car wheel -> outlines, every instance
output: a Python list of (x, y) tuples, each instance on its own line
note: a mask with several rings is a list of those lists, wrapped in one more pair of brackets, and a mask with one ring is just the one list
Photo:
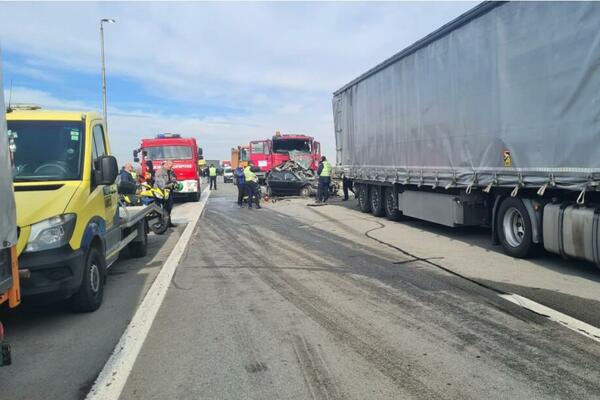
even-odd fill
[(310, 197), (312, 194), (312, 190), (310, 186), (311, 185), (307, 185), (303, 187), (302, 187), (300, 191), (300, 196), (305, 197)]
[(498, 210), (497, 218), (498, 236), (503, 248), (508, 255), (519, 258), (526, 258), (534, 255), (539, 246), (533, 243), (532, 234), (532, 223), (526, 208), (521, 200), (517, 198), (510, 197), (503, 200)]
[(71, 299), (71, 305), (73, 310), (77, 312), (91, 312), (95, 311), (101, 306), (103, 299), (103, 294), (105, 279), (105, 261), (99, 249), (95, 247), (90, 247), (84, 259), (84, 267), (82, 283), (79, 290)]
[(358, 201), (360, 210), (364, 213), (367, 213), (371, 211), (371, 203), (369, 200), (369, 189), (368, 185), (362, 184), (361, 184), (357, 186), (358, 188)]

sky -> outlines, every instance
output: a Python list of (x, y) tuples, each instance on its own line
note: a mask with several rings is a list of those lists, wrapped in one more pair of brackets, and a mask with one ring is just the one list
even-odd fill
[(108, 128), (112, 150), (121, 164), (132, 159), (132, 150), (138, 147), (140, 139), (167, 132), (196, 137), (207, 159), (230, 159), (231, 147), (272, 136), (275, 132), (308, 134), (321, 141), (323, 153), (333, 160), (336, 155), (331, 101), (333, 92), (364, 72), (473, 7), (474, 2), (222, 2), (72, 2), (12, 3), (0, 2), (0, 45), (6, 100), (12, 81), (12, 102), (38, 104), (47, 109), (102, 110), (99, 20), (112, 17), (118, 22), (105, 26), (105, 45), (108, 103)]

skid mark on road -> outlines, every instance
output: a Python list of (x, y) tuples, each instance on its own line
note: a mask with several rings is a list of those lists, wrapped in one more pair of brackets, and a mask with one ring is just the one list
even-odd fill
[[(369, 330), (355, 324), (345, 315), (335, 315), (335, 308), (320, 298), (308, 288), (300, 284), (296, 280), (280, 271), (252, 269), (266, 284), (332, 335), (341, 346), (348, 346), (404, 391), (408, 392), (419, 398), (436, 399), (449, 398), (446, 393), (442, 393), (430, 388), (430, 383), (421, 379), (428, 374), (418, 366), (417, 362), (412, 362), (407, 354), (399, 354), (392, 348), (377, 340)], [(258, 265), (271, 250), (264, 240), (260, 240), (263, 246), (257, 245), (258, 240), (254, 241), (249, 239), (239, 238), (238, 245), (232, 250), (241, 253), (248, 259), (254, 259)], [(252, 239), (264, 239), (260, 233), (253, 228), (249, 228)], [(224, 234), (228, 234), (228, 228), (220, 227)], [(269, 260), (275, 262), (282, 260)]]
[[(400, 282), (401, 289), (383, 286), (375, 288), (367, 278), (375, 270), (388, 268), (379, 261), (360, 273), (334, 274), (340, 280), (347, 279), (352, 286), (333, 284), (336, 289), (346, 291), (348, 296), (356, 295), (356, 288), (362, 287), (367, 291), (360, 299), (369, 303), (374, 312), (386, 314), (379, 310), (381, 302), (391, 301), (404, 312), (390, 311), (387, 316), (390, 321), (420, 330), (424, 329), (432, 340), (452, 346), (459, 352), (469, 352), (475, 360), (485, 354), (486, 362), (527, 384), (534, 384), (540, 393), (569, 395), (576, 386), (580, 394), (590, 393), (597, 389), (597, 383), (589, 378), (594, 374), (574, 369), (580, 356), (569, 346), (554, 346), (554, 341), (565, 341), (563, 332), (547, 329), (544, 320), (518, 307), (507, 306), (506, 302), (489, 293), (483, 293), (486, 289), (451, 275), (431, 269), (432, 279), (438, 276), (445, 286), (453, 287), (459, 293), (439, 293)], [(343, 344), (348, 345), (405, 390), (409, 381), (420, 388), (415, 392), (419, 398), (441, 396), (434, 391), (422, 392), (431, 382), (419, 382), (419, 376), (427, 376), (427, 371), (418, 372), (418, 362), (388, 346), (362, 321), (353, 316), (336, 314), (340, 310), (322, 299), (319, 294), (293, 277), (294, 271), (285, 269), (292, 261), (282, 252), (281, 239), (272, 239), (280, 235), (279, 226), (270, 224), (271, 216), (263, 216), (263, 224), (248, 224), (249, 239), (243, 238), (239, 242), (246, 261), (254, 260), (257, 266), (266, 261), (271, 265), (280, 265), (282, 268), (252, 268), (253, 272), (272, 288), (332, 334)], [(313, 258), (319, 259), (322, 254), (318, 249), (334, 241), (331, 235), (321, 234), (315, 228), (309, 235), (324, 238), (313, 245), (302, 242), (304, 252), (312, 252)], [(548, 384), (556, 376), (568, 376), (573, 385)], [(552, 347), (562, 363), (549, 362), (546, 351)], [(419, 322), (414, 315), (425, 313), (433, 320), (431, 324)], [(447, 389), (443, 397), (462, 397), (453, 389)], [(580, 342), (571, 340), (575, 348), (582, 347)], [(515, 325), (514, 317), (524, 323)], [(413, 310), (404, 318), (403, 313), (407, 310)], [(293, 242), (294, 235), (291, 231), (289, 240)], [(446, 314), (450, 308), (454, 310), (451, 315)], [(493, 313), (490, 307), (504, 316)], [(472, 300), (465, 303), (465, 296)], [(328, 281), (333, 280), (328, 273)], [(422, 263), (426, 260), (414, 260)]]
[(320, 351), (303, 336), (297, 335), (293, 335), (292, 342), (297, 361), (303, 373), (305, 382), (310, 391), (313, 400), (333, 400), (344, 399), (330, 373), (326, 363)]

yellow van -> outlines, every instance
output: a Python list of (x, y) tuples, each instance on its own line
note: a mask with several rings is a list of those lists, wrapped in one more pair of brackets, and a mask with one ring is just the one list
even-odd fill
[(69, 298), (75, 310), (87, 312), (96, 310), (102, 303), (106, 271), (126, 246), (134, 256), (146, 255), (148, 229), (144, 218), (150, 209), (125, 210), (119, 205), (115, 182), (118, 172), (117, 160), (110, 154), (110, 146), (103, 119), (98, 113), (71, 111), (48, 111), (33, 107), (13, 108), (7, 111), (7, 127), (14, 140), (14, 167), (13, 176), (19, 232), (17, 248), (23, 297), (38, 295), (50, 297)]

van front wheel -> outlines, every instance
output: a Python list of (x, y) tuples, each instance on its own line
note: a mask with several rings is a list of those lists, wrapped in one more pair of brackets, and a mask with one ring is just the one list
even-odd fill
[(85, 260), (82, 283), (79, 290), (71, 299), (71, 305), (73, 310), (77, 312), (92, 312), (97, 310), (103, 302), (103, 294), (105, 279), (105, 262), (100, 251), (95, 247), (90, 247), (86, 255)]

